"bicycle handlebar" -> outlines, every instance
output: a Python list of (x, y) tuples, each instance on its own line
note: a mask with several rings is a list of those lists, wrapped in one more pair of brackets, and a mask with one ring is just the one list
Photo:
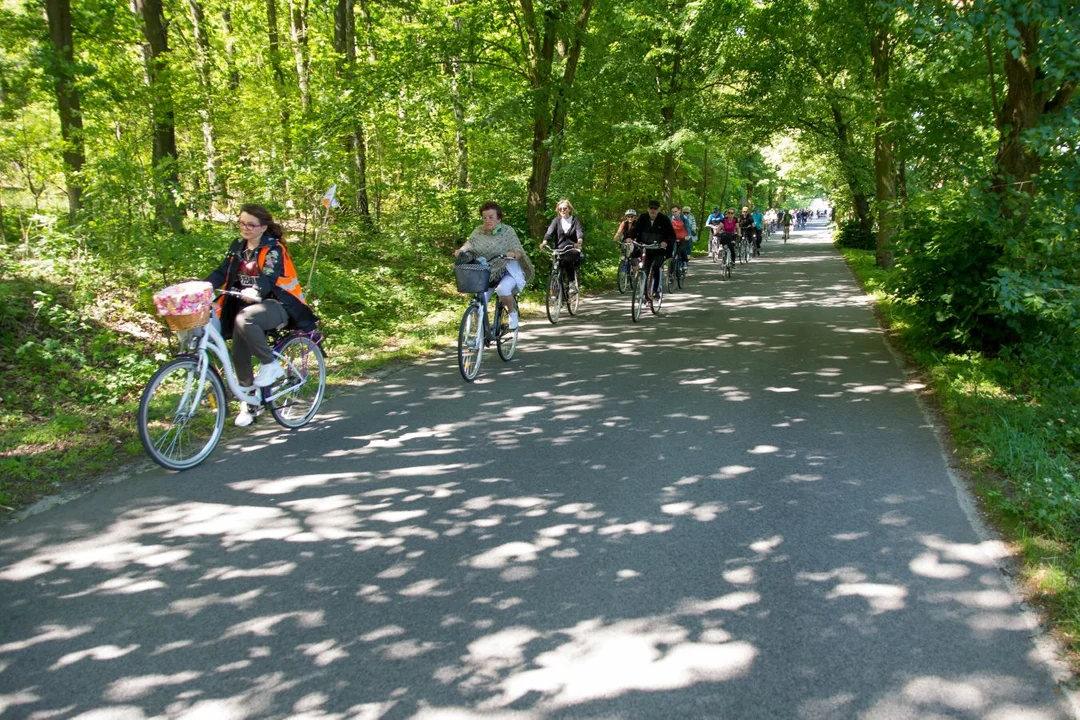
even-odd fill
[(580, 250), (575, 247), (566, 247), (564, 248), (551, 248), (549, 251), (552, 256), (560, 256), (567, 253), (572, 250)]

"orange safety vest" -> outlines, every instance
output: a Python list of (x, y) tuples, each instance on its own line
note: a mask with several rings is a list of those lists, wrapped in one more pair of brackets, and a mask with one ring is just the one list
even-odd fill
[[(277, 241), (282, 253), (283, 265), (282, 275), (277, 279), (276, 286), (292, 295), (305, 305), (306, 303), (305, 297), (298, 280), (298, 277), (285, 245), (281, 240)], [(259, 254), (258, 261), (261, 270), (266, 255), (271, 246), (268, 246), (261, 249)]]
[[(284, 242), (278, 239), (277, 244), (281, 251), (283, 263), (282, 274), (276, 281), (276, 287), (287, 292), (306, 306), (306, 300), (299, 282), (298, 277)], [(264, 264), (266, 255), (273, 245), (268, 245), (260, 249), (257, 260), (260, 272)], [(220, 318), (226, 296), (222, 295), (215, 302), (215, 314)], [(224, 282), (228, 284), (228, 273)]]

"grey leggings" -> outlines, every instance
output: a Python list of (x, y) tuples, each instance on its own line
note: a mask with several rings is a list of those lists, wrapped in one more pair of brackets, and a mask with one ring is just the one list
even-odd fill
[(246, 306), (237, 314), (232, 339), (232, 359), (239, 383), (248, 387), (253, 384), (252, 354), (263, 364), (271, 362), (273, 357), (267, 341), (267, 331), (283, 326), (288, 322), (288, 316), (283, 306), (278, 301), (266, 301)]

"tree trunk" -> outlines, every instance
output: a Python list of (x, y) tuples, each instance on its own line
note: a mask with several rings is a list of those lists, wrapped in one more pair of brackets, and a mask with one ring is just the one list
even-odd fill
[[(661, 96), (661, 115), (665, 131), (669, 139), (675, 135), (675, 108), (676, 98), (679, 88), (682, 54), (682, 35), (675, 37), (674, 48), (674, 56), (668, 86), (667, 98)], [(675, 151), (669, 144), (664, 156), (662, 187), (662, 205), (664, 210), (669, 210), (672, 205), (675, 176)]]
[(856, 157), (856, 151), (851, 148), (850, 144), (848, 128), (838, 104), (834, 101), (830, 101), (834, 122), (834, 129), (838, 155), (845, 180), (849, 187), (853, 200), (853, 209), (856, 215), (862, 231), (867, 234), (872, 233), (874, 221), (867, 196), (863, 189)]
[(51, 67), (63, 142), (63, 155), (66, 192), (68, 199), (70, 219), (74, 219), (82, 204), (82, 184), (79, 175), (85, 162), (85, 153), (79, 91), (75, 84), (73, 39), (70, 6), (70, 0), (46, 0), (46, 10), (54, 55)]
[(724, 161), (724, 176), (720, 196), (720, 204), (722, 210), (726, 209), (726, 194), (728, 185), (730, 168), (726, 159)]
[[(355, 0), (338, 0), (335, 8), (334, 47), (339, 56), (338, 65), (338, 77), (346, 84), (352, 86), (356, 68), (355, 11)], [(362, 126), (357, 113), (350, 113), (346, 120), (346, 126), (350, 127), (344, 140), (350, 156), (350, 177), (354, 190), (353, 207), (363, 217), (369, 216), (369, 205), (366, 184), (366, 158), (367, 148)]]
[(889, 75), (893, 40), (887, 23), (879, 21), (873, 29), (871, 39), (872, 70), (875, 92), (874, 170), (877, 214), (876, 263), (878, 267), (889, 268), (893, 261), (892, 238), (895, 233), (895, 215), (896, 193), (893, 149), (889, 129), (890, 120), (887, 99), (889, 88)]
[(266, 0), (267, 23), (269, 52), (269, 58), (275, 81), (275, 89), (274, 98), (279, 110), (279, 115), (282, 127), (284, 152), (288, 154), (291, 150), (290, 114), (285, 96), (285, 80), (281, 62), (280, 39), (278, 28), (276, 9), (276, 0)]
[[(455, 202), (458, 224), (463, 230), (467, 227), (471, 214), (468, 207), (467, 196), (469, 185), (469, 151), (465, 104), (461, 90), (463, 71), (460, 57), (456, 53), (449, 58), (448, 71), (450, 78), (450, 93), (455, 125), (455, 136), (457, 151), (457, 168), (455, 188)], [(461, 18), (454, 18), (454, 31), (459, 38), (464, 35)], [(447, 0), (450, 7), (459, 4), (462, 0)]]
[(203, 12), (198, 0), (188, 0), (197, 52), (197, 70), (201, 89), (203, 96), (199, 111), (202, 127), (206, 165), (207, 184), (211, 194), (210, 211), (214, 211), (215, 199), (225, 197), (225, 189), (223, 179), (219, 178), (217, 164), (215, 134), (211, 109), (213, 102), (213, 91), (210, 70), (210, 45), (205, 26)]
[(236, 63), (235, 52), (235, 35), (232, 23), (231, 10), (227, 6), (222, 12), (222, 21), (229, 91), (235, 93), (239, 88), (239, 74)]
[(168, 226), (176, 234), (183, 234), (182, 213), (175, 201), (180, 189), (175, 132), (175, 123), (169, 75), (167, 35), (161, 0), (134, 0), (135, 6), (143, 21), (142, 29), (146, 44), (145, 61), (151, 92), (153, 129), (152, 164), (154, 171), (155, 214), (158, 221)]
[(702, 218), (702, 222), (706, 218), (705, 211), (707, 198), (708, 178), (708, 142), (705, 143), (703, 155), (703, 174), (701, 198), (699, 217)]
[(308, 0), (290, 0), (291, 35), (294, 47), (294, 54), (301, 104), (301, 111), (306, 115), (310, 109), (310, 63), (308, 53), (308, 45), (306, 20), (308, 8)]
[(532, 166), (527, 191), (527, 218), (530, 234), (535, 237), (542, 236), (546, 226), (544, 215), (553, 160), (558, 151), (568, 111), (569, 97), (580, 58), (582, 42), (594, 0), (584, 0), (581, 9), (573, 26), (573, 40), (569, 48), (561, 82), (556, 88), (552, 87), (551, 73), (561, 16), (556, 12), (545, 12), (543, 29), (538, 24), (532, 0), (519, 0), (528, 41), (524, 48), (533, 97), (533, 121)]
[(1019, 207), (1008, 199), (1015, 192), (1029, 199), (1035, 192), (1035, 177), (1041, 167), (1037, 152), (1023, 144), (1022, 137), (1025, 132), (1037, 126), (1044, 116), (1061, 112), (1068, 106), (1076, 88), (1076, 80), (1069, 80), (1056, 87), (1040, 80), (1039, 35), (1039, 25), (1016, 20), (1015, 26), (1022, 43), (1016, 50), (1005, 52), (1004, 72), (1008, 85), (998, 121), (1000, 131), (999, 144), (995, 162), (994, 188), (1001, 198), (1002, 215), (1008, 219), (1018, 212), (1026, 213), (1026, 202)]

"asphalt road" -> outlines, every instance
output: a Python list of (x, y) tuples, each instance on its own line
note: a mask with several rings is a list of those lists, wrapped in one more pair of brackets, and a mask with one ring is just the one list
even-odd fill
[(0, 714), (6, 717), (399, 718), (1033, 718), (1076, 717), (1072, 698), (1056, 684), (1048, 654), (997, 567), (1003, 548), (973, 527), (913, 386), (887, 349), (869, 306), (821, 228), (811, 227), (723, 281), (710, 263), (694, 262), (686, 291), (670, 296), (660, 315), (631, 324), (628, 296), (588, 298), (579, 317), (525, 322), (518, 358), (506, 365), (489, 353), (475, 385), (462, 383), (452, 353), (403, 369), (327, 402), (317, 422), (296, 434), (283, 432), (265, 418), (198, 468), (179, 475), (152, 470), (0, 530)]

